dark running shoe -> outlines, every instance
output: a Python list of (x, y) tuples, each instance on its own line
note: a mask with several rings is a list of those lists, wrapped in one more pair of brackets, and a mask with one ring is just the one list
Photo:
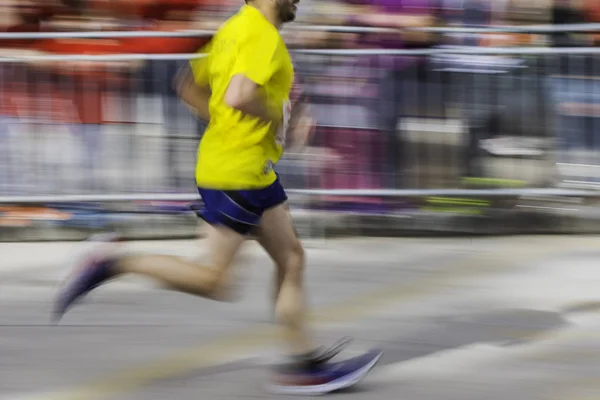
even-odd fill
[(314, 352), (308, 357), (307, 361), (311, 364), (322, 364), (326, 363), (330, 361), (346, 348), (347, 348), (352, 341), (352, 337), (344, 337), (336, 342), (328, 348), (323, 349), (319, 349)]
[(382, 350), (372, 350), (362, 355), (339, 362), (308, 366), (297, 365), (282, 366), (276, 372), (272, 382), (267, 389), (273, 393), (285, 395), (299, 395), (312, 396), (321, 395), (335, 391), (348, 388), (360, 382), (378, 362), (382, 354)]
[(276, 367), (273, 376), (272, 381), (268, 386), (269, 391), (276, 394), (316, 396), (350, 387), (362, 380), (377, 363), (383, 353), (379, 350), (372, 350), (362, 355), (338, 362), (333, 363), (329, 361), (338, 354), (350, 342), (346, 338), (344, 342), (340, 341), (330, 349), (315, 357), (302, 361), (298, 361)]
[(75, 269), (71, 276), (60, 290), (53, 312), (53, 320), (56, 324), (61, 320), (64, 315), (77, 301), (82, 299), (85, 295), (114, 276), (112, 269), (112, 263), (110, 259), (114, 246), (120, 239), (114, 235), (101, 235), (84, 242), (89, 248), (84, 250), (81, 255), (75, 258)]

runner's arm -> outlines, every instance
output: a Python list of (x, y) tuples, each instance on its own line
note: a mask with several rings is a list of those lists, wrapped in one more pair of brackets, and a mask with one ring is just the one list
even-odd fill
[(278, 35), (270, 32), (257, 33), (250, 38), (244, 39), (236, 48), (235, 61), (231, 73), (231, 78), (225, 94), (225, 102), (231, 107), (242, 112), (259, 118), (266, 123), (279, 124), (283, 118), (285, 104), (274, 104), (267, 99), (263, 86), (267, 84), (280, 65), (277, 60), (275, 54), (280, 39)]
[(210, 81), (210, 54), (212, 47), (212, 42), (209, 42), (198, 51), (198, 56), (191, 59), (188, 64), (181, 68), (174, 81), (175, 89), (183, 103), (189, 107), (194, 114), (204, 121), (210, 121), (210, 113), (209, 106), (211, 94)]
[(301, 77), (295, 81), (290, 95), (290, 99), (292, 103), (292, 107), (289, 124), (290, 140), (288, 144), (288, 150), (295, 152), (300, 152), (304, 151), (306, 147), (311, 140), (316, 128), (316, 120), (314, 116), (309, 97), (303, 88)]
[(289, 148), (292, 151), (301, 151), (308, 145), (316, 129), (316, 121), (313, 116), (309, 105), (305, 104), (295, 105), (290, 124), (291, 138), (291, 142)]
[(176, 77), (174, 82), (176, 91), (183, 102), (200, 118), (206, 121), (210, 120), (209, 102), (211, 94), (208, 82), (199, 82), (197, 78), (195, 79), (194, 75), (190, 67), (186, 65), (181, 69)]
[(241, 74), (237, 74), (232, 77), (225, 96), (225, 101), (229, 106), (242, 112), (259, 118), (267, 123), (273, 122), (278, 123), (282, 117), (282, 110), (281, 105), (270, 105), (263, 93), (260, 86), (246, 76)]

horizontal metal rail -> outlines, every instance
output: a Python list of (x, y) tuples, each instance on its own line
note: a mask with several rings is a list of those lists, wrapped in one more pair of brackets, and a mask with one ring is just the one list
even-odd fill
[(181, 54), (114, 54), (92, 55), (83, 55), (79, 54), (73, 55), (41, 55), (28, 55), (0, 56), (0, 63), (5, 62), (3, 63), (22, 61), (102, 61), (134, 61), (157, 60), (170, 60), (174, 61), (179, 60), (187, 60), (197, 58), (202, 58), (206, 56), (205, 54), (197, 53), (183, 53)]
[(595, 32), (600, 31), (600, 24), (596, 23), (586, 23), (582, 24), (564, 24), (556, 25), (552, 24), (538, 25), (525, 25), (521, 26), (503, 25), (494, 25), (483, 27), (435, 27), (411, 28), (410, 30), (440, 33), (478, 33), (482, 34), (487, 33), (533, 33), (544, 34), (566, 32)]
[[(600, 47), (547, 48), (543, 47), (481, 47), (458, 46), (442, 48), (413, 50), (391, 49), (294, 49), (291, 53), (311, 55), (336, 56), (415, 56), (459, 54), (484, 55), (545, 55), (568, 54), (600, 54)], [(129, 61), (152, 60), (186, 60), (196, 58), (203, 58), (206, 54), (194, 53), (185, 53), (181, 54), (113, 54), (91, 55), (28, 55), (0, 56), (0, 63), (23, 61)]]
[[(581, 197), (591, 198), (600, 197), (600, 191), (548, 188), (530, 189), (441, 189), (405, 190), (383, 189), (379, 190), (351, 189), (291, 189), (286, 192), (291, 195), (308, 196), (364, 197), (383, 197), (392, 198), (409, 197), (413, 198), (433, 196), (456, 197), (461, 196), (505, 198), (510, 198), (528, 196), (548, 196)], [(135, 194), (116, 194), (64, 195), (4, 196), (0, 196), (0, 204), (22, 204), (98, 202), (102, 203), (140, 201), (159, 201), (192, 202), (200, 200), (199, 196), (193, 193), (171, 194), (145, 193), (137, 193)]]
[(564, 54), (600, 54), (600, 47), (577, 47), (561, 48), (539, 47), (486, 47), (464, 46), (448, 46), (430, 49), (405, 50), (399, 49), (341, 49), (337, 50), (329, 49), (303, 49), (293, 50), (294, 53), (303, 54), (338, 56), (382, 55), (430, 55), (453, 54), (503, 55), (541, 55)]
[[(157, 38), (209, 37), (214, 34), (215, 30), (181, 30), (177, 31), (94, 31), (52, 32), (0, 32), (0, 40), (79, 38)], [(586, 24), (542, 25), (513, 26), (501, 25), (482, 27), (417, 27), (401, 29), (405, 30), (446, 34), (467, 33), (478, 34), (501, 33), (534, 33), (545, 34), (561, 32), (600, 32), (600, 24), (591, 23)], [(400, 31), (399, 29), (353, 26), (315, 25), (293, 24), (284, 29), (292, 31), (323, 31), (343, 33), (387, 33)]]

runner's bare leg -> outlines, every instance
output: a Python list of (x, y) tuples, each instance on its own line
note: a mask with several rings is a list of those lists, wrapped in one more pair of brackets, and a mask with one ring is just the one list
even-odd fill
[(228, 228), (221, 226), (216, 226), (208, 228), (207, 235), (208, 245), (211, 259), (205, 266), (177, 256), (145, 254), (137, 255), (125, 255), (117, 259), (115, 265), (115, 274), (134, 274), (146, 276), (155, 280), (169, 289), (216, 300), (228, 300), (226, 287), (229, 277), (230, 269), (241, 246), (245, 242), (245, 237)]
[(281, 204), (264, 212), (258, 229), (258, 240), (261, 245), (268, 253), (275, 263), (277, 268), (277, 280), (282, 283), (276, 286), (276, 314), (283, 326), (285, 338), (291, 349), (293, 355), (303, 355), (315, 350), (307, 329), (307, 319), (306, 302), (304, 290), (304, 279), (305, 255), (303, 247), (295, 231), (289, 210), (286, 204)]

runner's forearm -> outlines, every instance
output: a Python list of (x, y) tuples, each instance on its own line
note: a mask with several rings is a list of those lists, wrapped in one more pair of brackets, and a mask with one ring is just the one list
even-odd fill
[(241, 74), (236, 74), (231, 80), (225, 96), (225, 101), (227, 105), (246, 114), (259, 118), (266, 123), (273, 123), (277, 124), (281, 121), (283, 114), (283, 105), (270, 103), (263, 89), (254, 82)]
[(282, 117), (282, 106), (280, 105), (277, 107), (269, 104), (265, 97), (257, 94), (252, 100), (240, 105), (236, 108), (246, 114), (248, 114), (259, 118), (266, 123), (274, 123), (276, 124), (280, 122)]
[(176, 91), (183, 102), (200, 118), (209, 122), (210, 118), (209, 104), (211, 93), (208, 87), (202, 87), (197, 85), (194, 80), (193, 75), (189, 69), (185, 69), (176, 77), (175, 82)]
[(193, 111), (198, 117), (206, 121), (210, 121), (210, 116), (209, 105), (211, 93), (208, 89), (202, 88), (196, 86), (187, 90), (184, 90), (180, 95), (182, 99)]

